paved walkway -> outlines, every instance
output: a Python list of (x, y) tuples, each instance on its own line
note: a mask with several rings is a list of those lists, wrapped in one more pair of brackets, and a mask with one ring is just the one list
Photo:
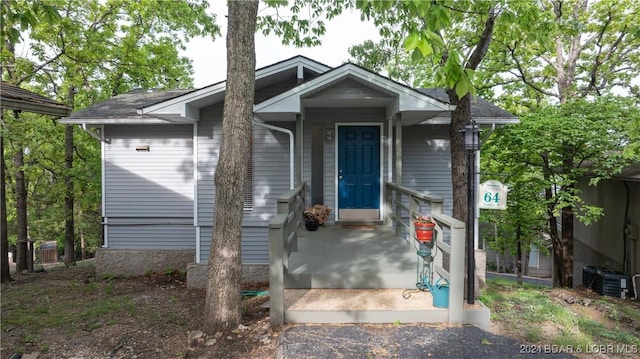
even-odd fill
[(570, 354), (559, 352), (567, 349), (555, 347), (533, 347), (529, 345), (522, 345), (510, 338), (491, 334), (473, 326), (445, 327), (422, 325), (301, 325), (292, 327), (284, 331), (277, 349), (276, 358), (281, 359), (392, 358), (414, 359), (433, 358), (455, 359), (464, 358), (490, 358), (494, 359), (529, 358), (533, 357), (576, 358)]

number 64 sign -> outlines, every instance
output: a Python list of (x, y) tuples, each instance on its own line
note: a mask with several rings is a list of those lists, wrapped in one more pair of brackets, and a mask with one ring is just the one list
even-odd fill
[(498, 209), (502, 210), (506, 209), (507, 197), (507, 187), (502, 183), (496, 180), (490, 180), (480, 184), (478, 194), (479, 208), (490, 209)]

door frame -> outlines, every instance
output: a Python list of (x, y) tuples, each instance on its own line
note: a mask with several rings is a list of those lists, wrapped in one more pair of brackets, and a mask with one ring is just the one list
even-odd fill
[(384, 213), (384, 194), (383, 190), (384, 186), (383, 180), (384, 160), (384, 137), (383, 133), (384, 127), (384, 123), (380, 122), (336, 122), (334, 126), (335, 139), (334, 148), (334, 197), (335, 195), (334, 201), (336, 208), (334, 212), (335, 214), (335, 221), (340, 221), (339, 214), (339, 192), (338, 177), (339, 155), (339, 127), (353, 126), (360, 127), (379, 126), (379, 152), (380, 150), (379, 159), (380, 159), (379, 166), (380, 171), (379, 172), (379, 202), (380, 204), (378, 220), (382, 220)]

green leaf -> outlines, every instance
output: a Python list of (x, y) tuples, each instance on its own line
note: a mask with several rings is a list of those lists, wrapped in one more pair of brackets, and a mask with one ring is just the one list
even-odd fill
[(426, 40), (422, 40), (418, 42), (418, 48), (424, 57), (431, 56), (429, 55), (433, 54), (433, 49), (429, 43)]
[(412, 33), (405, 39), (404, 44), (404, 46), (405, 50), (409, 51), (413, 50), (417, 47), (418, 47), (420, 43), (420, 39), (418, 34), (416, 33)]

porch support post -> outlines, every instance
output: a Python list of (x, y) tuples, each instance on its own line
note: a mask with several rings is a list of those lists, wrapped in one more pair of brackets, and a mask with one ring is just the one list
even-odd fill
[(399, 112), (396, 116), (396, 123), (395, 130), (396, 128), (395, 145), (395, 182), (397, 186), (402, 186), (402, 117)]
[(451, 239), (450, 240), (450, 269), (449, 273), (450, 277), (449, 284), (450, 288), (449, 295), (449, 324), (460, 324), (464, 322), (464, 295), (465, 239), (466, 229), (464, 223), (455, 219), (450, 228)]
[(301, 113), (296, 113), (296, 148), (295, 163), (296, 167), (295, 186), (297, 187), (301, 185), (303, 176), (302, 177), (303, 170), (302, 166), (303, 146), (303, 130), (302, 117)]
[[(402, 186), (402, 118), (400, 113), (395, 114), (395, 142), (394, 146), (395, 158), (395, 182), (398, 187)], [(401, 201), (402, 197), (401, 193), (398, 191), (396, 191), (395, 205), (395, 216), (396, 220), (400, 221), (402, 217)], [(402, 230), (402, 226), (396, 225), (396, 236), (400, 237)]]
[(269, 272), (270, 317), (270, 321), (271, 325), (284, 325), (284, 245), (282, 241), (288, 214), (282, 213), (275, 216), (269, 226), (269, 238), (270, 248), (269, 255), (270, 259)]

